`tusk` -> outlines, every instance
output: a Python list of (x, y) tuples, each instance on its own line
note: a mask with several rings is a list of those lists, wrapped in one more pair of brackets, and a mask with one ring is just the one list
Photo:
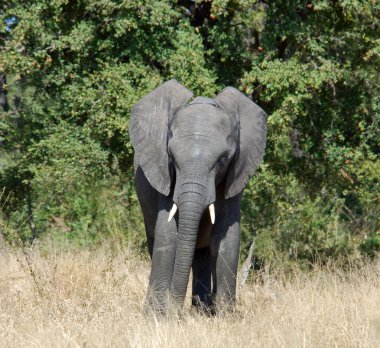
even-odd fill
[(216, 223), (215, 222), (215, 208), (214, 204), (212, 204), (209, 206), (209, 210), (212, 224)]
[(169, 223), (175, 214), (177, 210), (177, 206), (174, 202), (171, 210), (169, 214), (168, 221)]

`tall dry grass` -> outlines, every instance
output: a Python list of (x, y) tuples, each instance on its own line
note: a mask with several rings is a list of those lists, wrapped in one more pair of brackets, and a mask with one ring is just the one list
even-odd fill
[(179, 320), (160, 320), (144, 317), (142, 310), (149, 271), (149, 262), (137, 257), (127, 250), (112, 251), (105, 249), (90, 251), (50, 251), (45, 255), (37, 248), (25, 250), (2, 247), (0, 253), (0, 345), (4, 347), (250, 347), (380, 347), (380, 265), (367, 265), (359, 269), (344, 272), (335, 269), (314, 271), (310, 274), (296, 272), (290, 277), (280, 273), (272, 274), (265, 272), (255, 276), (253, 281), (240, 288), (236, 313), (214, 318), (206, 317), (185, 309), (185, 315)]

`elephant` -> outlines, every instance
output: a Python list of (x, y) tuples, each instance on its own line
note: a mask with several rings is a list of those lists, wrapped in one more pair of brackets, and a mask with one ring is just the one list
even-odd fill
[(265, 112), (245, 95), (233, 87), (227, 87), (214, 98), (198, 97), (193, 99), (193, 93), (176, 80), (171, 80), (162, 84), (144, 97), (132, 107), (129, 128), (130, 137), (134, 150), (135, 187), (143, 215), (149, 252), (152, 263), (145, 306), (156, 313), (167, 313), (171, 302), (178, 311), (183, 307), (191, 270), (192, 274), (192, 305), (214, 313), (223, 308), (233, 308), (236, 301), (236, 286), (240, 241), (240, 208), (243, 190), (262, 160), (265, 151), (267, 129)]

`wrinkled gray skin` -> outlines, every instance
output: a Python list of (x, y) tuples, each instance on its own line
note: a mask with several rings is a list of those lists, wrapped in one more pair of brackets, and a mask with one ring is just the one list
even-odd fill
[[(213, 99), (199, 97), (187, 104), (194, 94), (175, 80), (170, 80), (154, 90), (133, 107), (130, 125), (130, 135), (135, 152), (135, 175), (136, 187), (144, 218), (149, 250), (152, 259), (152, 263), (146, 307), (160, 313), (166, 313), (169, 305), (168, 298), (173, 299), (177, 309), (183, 306), (191, 268), (193, 273), (193, 304), (208, 310), (224, 306), (231, 307), (235, 300), (240, 234), (240, 207), (242, 192), (249, 178), (253, 174), (263, 157), (266, 141), (266, 115), (258, 106), (236, 89), (228, 87)], [(169, 213), (174, 203), (179, 207), (176, 215), (168, 222)], [(211, 223), (209, 207), (213, 202), (215, 206), (215, 224)]]

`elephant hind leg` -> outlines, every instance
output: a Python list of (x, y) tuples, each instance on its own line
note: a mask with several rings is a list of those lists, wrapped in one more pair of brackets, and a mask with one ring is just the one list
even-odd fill
[(142, 211), (143, 215), (147, 239), (148, 248), (151, 259), (153, 255), (154, 235), (155, 227), (158, 215), (158, 209), (159, 211), (158, 203), (159, 195), (157, 191), (151, 186), (141, 168), (138, 167), (135, 174), (135, 185), (137, 194)]
[(204, 247), (206, 248), (195, 249), (193, 261), (192, 266), (193, 280), (192, 285), (192, 305), (203, 311), (208, 312), (212, 303), (211, 286), (211, 253), (209, 247)]

